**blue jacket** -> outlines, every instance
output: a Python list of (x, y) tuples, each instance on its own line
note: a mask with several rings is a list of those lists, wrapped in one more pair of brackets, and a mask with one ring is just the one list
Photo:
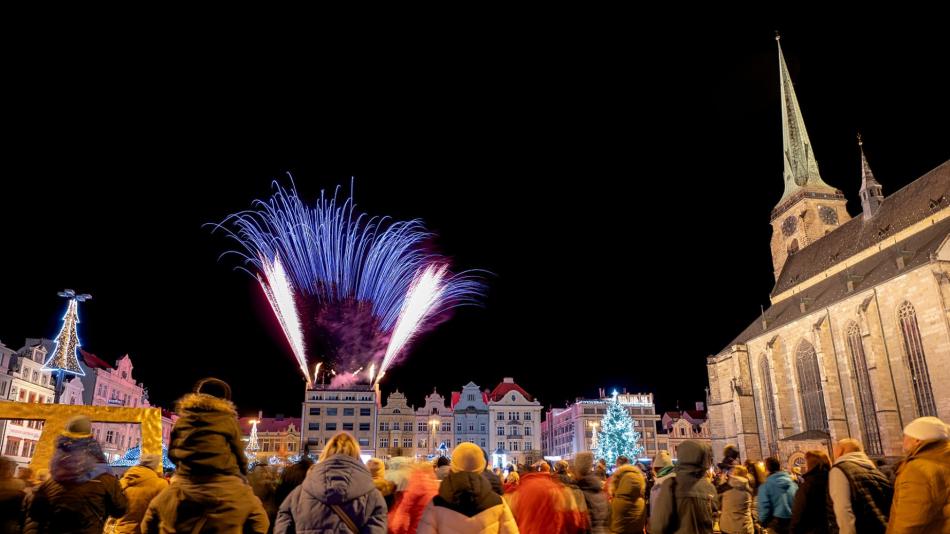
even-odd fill
[(794, 500), (798, 487), (789, 474), (783, 470), (770, 475), (760, 489), (758, 496), (758, 508), (759, 522), (766, 526), (773, 517), (791, 519)]
[(280, 506), (274, 530), (275, 534), (320, 533), (351, 534), (348, 528), (329, 505), (338, 504), (359, 529), (360, 534), (387, 534), (387, 509), (384, 499), (373, 483), (370, 473), (358, 459), (339, 454), (331, 456), (310, 469), (303, 483), (292, 491)]

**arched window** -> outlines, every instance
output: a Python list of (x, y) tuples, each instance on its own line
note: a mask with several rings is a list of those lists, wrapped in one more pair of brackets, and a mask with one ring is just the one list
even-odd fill
[(797, 353), (797, 368), (805, 421), (805, 430), (813, 430), (828, 431), (828, 424), (823, 396), (817, 355), (815, 349), (806, 339), (800, 343)]
[(847, 326), (847, 344), (850, 355), (856, 383), (856, 402), (860, 419), (862, 423), (862, 431), (863, 442), (868, 452), (873, 455), (879, 455), (883, 454), (878, 423), (876, 417), (876, 406), (870, 383), (870, 375), (859, 328), (857, 324), (853, 322)]
[(763, 394), (765, 398), (764, 407), (767, 425), (766, 434), (770, 446), (777, 441), (777, 424), (773, 392), (771, 381), (771, 370), (767, 355), (763, 354), (760, 359), (760, 370), (763, 387)]
[(924, 352), (915, 310), (911, 303), (905, 301), (899, 308), (899, 318), (903, 339), (907, 366), (909, 369), (916, 402), (918, 416), (936, 416), (937, 414)]

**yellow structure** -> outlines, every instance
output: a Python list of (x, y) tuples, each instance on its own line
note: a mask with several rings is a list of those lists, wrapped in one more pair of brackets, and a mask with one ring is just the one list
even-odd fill
[(161, 454), (162, 424), (160, 408), (135, 408), (96, 406), (5, 402), (0, 404), (0, 419), (44, 420), (45, 423), (30, 464), (32, 469), (47, 468), (53, 452), (55, 439), (64, 430), (69, 419), (75, 416), (84, 415), (93, 422), (114, 423), (132, 423), (139, 424), (141, 428), (141, 444), (142, 454)]

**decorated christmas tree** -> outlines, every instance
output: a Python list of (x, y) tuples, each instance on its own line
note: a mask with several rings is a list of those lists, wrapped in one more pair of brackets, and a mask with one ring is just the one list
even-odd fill
[(601, 422), (600, 430), (597, 434), (597, 443), (594, 451), (597, 458), (603, 458), (609, 467), (614, 465), (618, 456), (625, 456), (632, 461), (642, 455), (643, 448), (640, 442), (640, 433), (634, 429), (634, 422), (627, 410), (619, 401), (615, 392), (612, 401), (608, 403), (608, 409)]

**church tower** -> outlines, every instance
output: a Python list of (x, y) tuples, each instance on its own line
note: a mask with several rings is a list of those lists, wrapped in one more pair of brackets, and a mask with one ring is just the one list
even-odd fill
[(784, 266), (791, 255), (816, 241), (848, 220), (850, 216), (846, 209), (846, 199), (841, 191), (825, 183), (821, 178), (780, 44), (780, 39), (777, 34), (780, 77), (784, 160), (784, 194), (771, 214), (771, 223), (773, 230), (771, 246), (775, 279), (778, 280)]

